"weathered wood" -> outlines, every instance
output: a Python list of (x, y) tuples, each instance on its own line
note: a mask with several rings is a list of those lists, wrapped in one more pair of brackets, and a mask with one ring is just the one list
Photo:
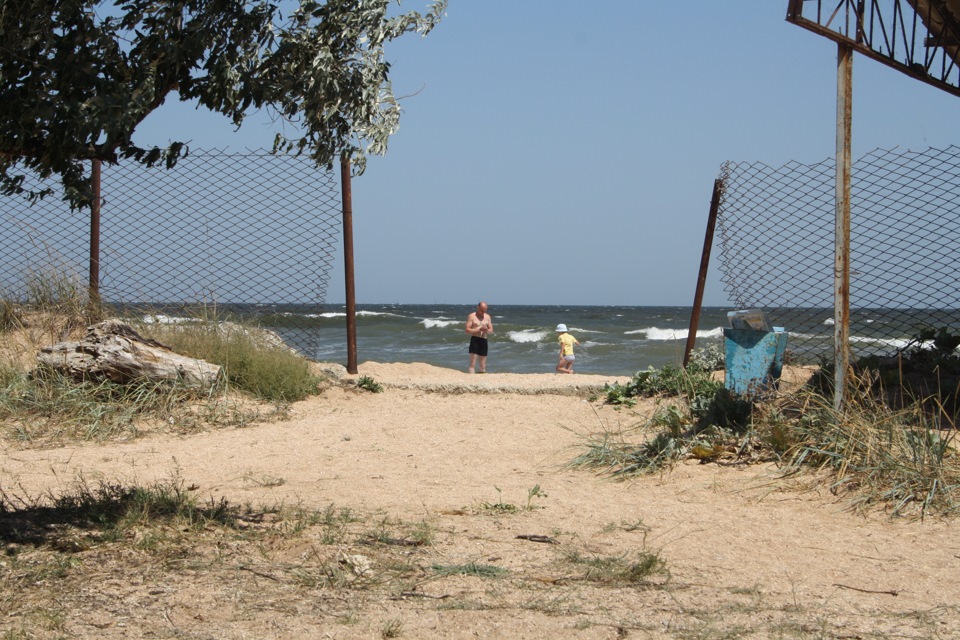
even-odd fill
[(129, 325), (116, 318), (88, 327), (86, 336), (79, 342), (63, 342), (41, 348), (37, 358), (41, 366), (49, 367), (75, 378), (106, 378), (119, 383), (138, 381), (176, 381), (189, 386), (205, 387), (215, 384), (220, 374), (220, 366), (180, 355), (154, 340), (142, 337)]

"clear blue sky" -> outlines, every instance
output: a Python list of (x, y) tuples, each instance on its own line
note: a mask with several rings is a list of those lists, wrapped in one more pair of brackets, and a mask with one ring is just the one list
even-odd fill
[[(816, 163), (835, 154), (836, 44), (784, 21), (788, 0), (739, 0), (654, 3), (646, 0), (451, 0), (445, 20), (424, 40), (413, 34), (388, 48), (395, 94), (403, 97), (404, 116), (385, 158), (371, 158), (367, 172), (353, 182), (357, 302), (364, 303), (414, 303), (567, 304), (690, 305), (693, 300), (712, 186), (723, 161)], [(960, 144), (960, 99), (864, 57), (854, 55), (853, 158), (877, 148), (922, 149)], [(138, 133), (138, 141), (163, 144), (170, 138), (187, 139), (197, 148), (270, 148), (273, 126), (264, 114), (254, 114), (237, 133), (226, 120), (174, 103), (148, 119)], [(705, 305), (727, 305), (715, 263), (709, 272)], [(327, 303), (344, 301), (342, 255), (331, 278)], [(421, 9), (427, 1), (405, 0), (402, 10)]]

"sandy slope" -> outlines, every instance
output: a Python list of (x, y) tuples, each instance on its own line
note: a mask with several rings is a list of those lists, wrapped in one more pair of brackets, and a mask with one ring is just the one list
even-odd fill
[[(364, 597), (349, 605), (314, 594), (287, 595), (284, 606), (262, 606), (252, 615), (237, 604), (255, 582), (232, 586), (228, 594), (200, 580), (165, 578), (174, 585), (90, 585), (92, 607), (77, 610), (67, 625), (68, 637), (177, 637), (204, 638), (381, 637), (390, 621), (398, 621), (406, 638), (715, 637), (959, 638), (960, 546), (953, 524), (941, 521), (892, 521), (882, 514), (855, 515), (830, 495), (778, 478), (773, 467), (730, 467), (684, 463), (667, 474), (617, 482), (566, 466), (589, 437), (631, 429), (652, 412), (650, 403), (620, 412), (587, 399), (612, 378), (582, 375), (467, 374), (425, 365), (364, 363), (359, 370), (385, 386), (383, 394), (364, 393), (349, 386), (358, 377), (341, 374), (341, 384), (295, 407), (290, 421), (180, 436), (156, 435), (121, 444), (86, 444), (48, 450), (5, 448), (0, 456), (1, 487), (34, 494), (65, 489), (78, 477), (148, 482), (177, 474), (204, 494), (242, 504), (297, 504), (318, 509), (330, 505), (429, 523), (439, 534), (420, 562), (487, 563), (509, 569), (516, 578), (508, 583), (462, 578), (423, 583), (419, 597)], [(558, 547), (615, 557), (646, 549), (658, 552), (670, 571), (669, 589), (599, 588), (559, 578)], [(493, 514), (488, 506), (500, 502), (536, 508)], [(517, 535), (548, 535), (561, 545), (535, 544)], [(103, 602), (138, 602), (115, 613)], [(347, 611), (361, 612), (351, 625), (342, 623)], [(0, 630), (14, 628), (15, 620), (0, 618)]]

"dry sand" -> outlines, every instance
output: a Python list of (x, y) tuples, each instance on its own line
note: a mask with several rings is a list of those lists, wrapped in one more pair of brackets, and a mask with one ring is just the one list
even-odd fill
[[(385, 386), (383, 394), (364, 393), (348, 385), (358, 377), (342, 374), (341, 384), (293, 407), (291, 420), (180, 436), (152, 435), (127, 443), (83, 444), (47, 450), (6, 448), (0, 457), (1, 488), (32, 494), (66, 491), (78, 479), (149, 483), (177, 475), (203, 495), (251, 505), (284, 504), (319, 510), (331, 505), (402, 522), (424, 522), (435, 534), (431, 545), (404, 551), (406, 561), (420, 565), (424, 578), (420, 583), (350, 593), (290, 584), (276, 577), (280, 560), (333, 552), (310, 538), (290, 548), (263, 550), (263, 570), (234, 571), (243, 577), (213, 581), (192, 570), (158, 569), (124, 577), (106, 573), (65, 598), (66, 619), (57, 633), (5, 637), (154, 638), (618, 638), (959, 638), (960, 546), (954, 525), (942, 520), (892, 520), (882, 513), (855, 514), (828, 492), (779, 478), (773, 466), (725, 466), (687, 462), (664, 474), (617, 481), (564, 465), (583, 450), (584, 438), (631, 428), (652, 413), (651, 402), (620, 411), (589, 398), (614, 378), (575, 374), (468, 374), (425, 365), (363, 363), (359, 371)], [(629, 558), (642, 551), (659, 555), (670, 574), (644, 586), (585, 581), (563, 558), (565, 554), (603, 558)], [(503, 567), (510, 577), (457, 576), (429, 579), (430, 567), (469, 565)], [(22, 619), (0, 616), (0, 633), (22, 630)], [(546, 544), (517, 536), (544, 536), (560, 544)]]

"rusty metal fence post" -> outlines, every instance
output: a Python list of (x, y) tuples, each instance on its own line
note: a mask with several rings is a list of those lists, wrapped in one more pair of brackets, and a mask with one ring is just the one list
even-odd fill
[(96, 313), (100, 308), (100, 250), (101, 196), (101, 163), (100, 159), (93, 159), (91, 165), (92, 200), (90, 214), (89, 249), (88, 300), (90, 311)]
[(723, 191), (723, 179), (716, 179), (714, 183), (707, 225), (703, 247), (697, 284), (683, 360), (683, 367), (686, 368), (695, 345), (703, 296), (709, 264), (717, 216)]
[(345, 292), (345, 303), (347, 334), (347, 371), (351, 374), (358, 374), (357, 351), (356, 316), (353, 240), (351, 172), (349, 158), (341, 157), (340, 165), (341, 169), (342, 217), (342, 228), (344, 252)]

